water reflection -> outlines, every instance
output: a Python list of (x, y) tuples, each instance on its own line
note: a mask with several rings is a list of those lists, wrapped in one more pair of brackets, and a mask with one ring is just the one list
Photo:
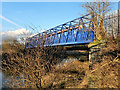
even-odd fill
[[(23, 79), (22, 81), (23, 77), (22, 74), (20, 78), (20, 76), (13, 77), (15, 76), (7, 76), (2, 72), (0, 72), (0, 88), (4, 88), (17, 87), (15, 88), (19, 87), (17, 88), (22, 87), (23, 87), (24, 83), (23, 85)], [(19, 85), (19, 86), (18, 87), (18, 85)]]

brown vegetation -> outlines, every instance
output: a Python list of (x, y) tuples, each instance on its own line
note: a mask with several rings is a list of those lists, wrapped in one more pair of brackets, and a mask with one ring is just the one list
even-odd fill
[[(24, 50), (24, 45), (17, 42), (11, 43), (12, 44), (5, 42), (1, 45), (3, 45), (2, 62), (2, 69), (4, 73), (8, 76), (14, 76), (8, 79), (9, 83), (4, 83), (8, 86), (6, 87), (15, 87), (34, 88), (73, 88), (78, 87), (86, 76), (86, 70), (88, 73), (89, 68), (88, 63), (89, 62), (85, 63), (78, 61), (70, 63), (66, 63), (60, 67), (57, 65), (65, 56), (65, 51), (63, 48), (63, 47), (41, 47)], [(88, 84), (84, 86), (82, 82), (82, 87), (88, 87)], [(87, 81), (83, 81), (87, 83), (89, 82)], [(19, 79), (16, 80), (17, 76)]]
[(114, 39), (113, 37), (109, 37), (109, 39), (108, 37), (106, 43), (104, 43), (104, 47), (99, 51), (99, 56), (102, 58), (99, 58), (99, 61), (101, 62), (95, 62), (95, 64), (93, 66), (92, 70), (90, 70), (90, 72), (88, 76), (88, 78), (90, 82), (90, 87), (93, 88), (118, 88), (120, 87), (119, 85), (120, 85), (119, 81), (120, 75), (119, 69), (120, 65), (120, 39)]
[[(21, 75), (24, 76), (23, 80), (30, 83), (28, 84), (23, 84), (26, 85), (21, 87), (36, 87), (40, 88), (41, 86), (41, 76), (44, 75), (51, 70), (52, 65), (57, 64), (55, 63), (61, 62), (59, 61), (63, 59), (61, 58), (65, 56), (64, 52), (61, 53), (61, 52), (63, 48), (61, 47), (57, 48), (59, 47), (42, 47), (42, 46), (37, 48), (27, 49), (24, 48), (24, 44), (21, 44), (17, 42), (11, 43), (3, 42), (5, 43), (2, 43), (3, 48), (2, 57), (2, 65), (3, 63), (2, 68), (3, 72), (5, 72), (5, 74), (15, 76), (21, 77)], [(20, 87), (22, 86), (17, 86)]]
[[(101, 58), (102, 59), (98, 60), (102, 62), (97, 62), (92, 66), (92, 70), (89, 70), (89, 62), (85, 62), (75, 61), (70, 63), (66, 63), (62, 64), (59, 68), (58, 64), (65, 56), (65, 52), (64, 52), (62, 47), (42, 47), (24, 50), (24, 45), (17, 42), (11, 43), (13, 44), (3, 43), (2, 63), (3, 62), (2, 70), (8, 75), (15, 76), (8, 80), (12, 83), (7, 83), (8, 87), (15, 87), (34, 88), (117, 88), (119, 87), (118, 83), (119, 77), (118, 79), (119, 74), (118, 71), (120, 63), (120, 40), (109, 38), (105, 44), (104, 43), (105, 48), (101, 48)], [(16, 80), (16, 77), (20, 78)]]

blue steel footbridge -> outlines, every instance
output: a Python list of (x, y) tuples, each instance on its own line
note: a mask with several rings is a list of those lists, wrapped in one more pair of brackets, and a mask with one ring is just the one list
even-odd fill
[(91, 20), (90, 22), (91, 14), (86, 14), (88, 15), (85, 15), (81, 17), (75, 19), (67, 22), (61, 25), (59, 25), (55, 27), (45, 31), (37, 34), (27, 39), (25, 44), (25, 48), (29, 48), (36, 47), (39, 45), (41, 45), (41, 42), (44, 41), (45, 41), (44, 46), (56, 46), (60, 45), (64, 46), (73, 45), (88, 44), (88, 43), (93, 42), (93, 35), (94, 37), (92, 29), (93, 26)]

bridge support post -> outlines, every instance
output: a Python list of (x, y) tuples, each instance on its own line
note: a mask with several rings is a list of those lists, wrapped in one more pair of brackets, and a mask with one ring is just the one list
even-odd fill
[(98, 46), (94, 46), (90, 48), (89, 53), (89, 60), (92, 64), (93, 62), (94, 64), (95, 60), (96, 62), (99, 56), (98, 51), (99, 53), (100, 48)]
[(93, 44), (89, 45), (89, 60), (90, 64), (93, 64), (97, 62), (100, 62), (101, 56), (101, 49), (104, 48), (104, 45), (100, 43), (98, 44)]

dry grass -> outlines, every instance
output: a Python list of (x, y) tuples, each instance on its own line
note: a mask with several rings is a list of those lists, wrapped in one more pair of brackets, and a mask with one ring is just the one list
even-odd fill
[(94, 65), (93, 70), (91, 70), (90, 75), (89, 74), (88, 78), (90, 81), (90, 87), (92, 88), (96, 88), (94, 87), (99, 88), (118, 88), (118, 86), (119, 82), (118, 84), (119, 76), (118, 78), (119, 73), (118, 70), (120, 65), (120, 61), (117, 60), (119, 59), (115, 59), (115, 60), (110, 62), (110, 61), (106, 59), (106, 61), (101, 62), (103, 63), (98, 63)]
[(88, 76), (88, 78), (90, 82), (90, 83), (89, 87), (92, 88), (116, 88), (120, 87), (118, 81), (119, 83), (119, 77), (120, 79), (119, 75), (120, 75), (119, 71), (120, 63), (120, 39), (116, 38), (118, 39), (114, 39), (113, 37), (109, 37), (107, 40), (107, 41), (104, 48), (102, 48), (100, 52), (102, 54), (100, 54), (102, 58), (99, 60), (102, 62), (98, 63), (95, 63), (93, 66), (93, 70), (90, 70), (90, 72)]
[(51, 72), (43, 77), (43, 82), (44, 82), (43, 86), (44, 88), (52, 86), (50, 87), (55, 88), (81, 88), (77, 86), (80, 86), (80, 84), (82, 89), (82, 86), (85, 87), (89, 86), (88, 85), (88, 81), (86, 81), (87, 83), (84, 82), (84, 84), (82, 83), (84, 78), (87, 74), (88, 69), (89, 71), (88, 65), (89, 65), (88, 63), (84, 63), (79, 61), (75, 61), (70, 63), (66, 63), (61, 67), (59, 67), (55, 66)]
[[(2, 70), (6, 75), (11, 76), (22, 78), (22, 82), (23, 80), (25, 84), (23, 86), (21, 85), (16, 86), (19, 87), (26, 87), (37, 88), (41, 88), (41, 82), (42, 76), (43, 76), (51, 70), (51, 67), (61, 60), (64, 56), (65, 55), (64, 52), (60, 52), (64, 49), (61, 47), (44, 47), (42, 46), (37, 48), (29, 49), (26, 50), (24, 47), (24, 45), (17, 42), (9, 43), (6, 42), (2, 44), (3, 48), (2, 59)], [(15, 84), (12, 83), (12, 80), (14, 80), (17, 78), (12, 78), (10, 82), (11, 82), (11, 85), (7, 87), (16, 87)], [(20, 82), (18, 79), (18, 83)]]
[[(8, 79), (10, 83), (5, 84), (9, 87), (20, 88), (20, 87), (29, 88), (118, 88), (118, 77), (119, 75), (118, 70), (120, 63), (120, 53), (119, 40), (113, 39), (106, 41), (105, 48), (101, 48), (101, 53), (102, 59), (101, 57), (101, 62), (97, 62), (93, 65), (92, 70), (89, 70), (89, 62), (85, 62), (75, 61), (70, 63), (66, 63), (62, 64), (59, 68), (57, 62), (59, 62), (65, 57), (65, 53), (63, 47), (46, 47), (29, 49), (25, 50), (23, 44), (18, 44), (20, 43), (14, 42), (13, 44), (3, 43), (3, 51), (2, 56), (3, 54), (2, 61), (3, 66), (2, 70), (8, 75), (14, 76)], [(20, 77), (17, 80), (16, 77)]]
[[(88, 81), (85, 81), (83, 84), (82, 82), (84, 78), (85, 78), (87, 74), (86, 74), (89, 69), (89, 64), (88, 62), (82, 63), (84, 62), (77, 61), (69, 63), (65, 63), (60, 67), (57, 66), (57, 63), (61, 61), (65, 54), (62, 50), (64, 49), (61, 47), (57, 47), (35, 48), (26, 50), (23, 48), (17, 48), (17, 45), (24, 47), (18, 43), (10, 44), (6, 43), (2, 43), (4, 44), (3, 49), (3, 54), (2, 52), (3, 58), (2, 56), (3, 64), (3, 68), (2, 70), (8, 75), (12, 76), (14, 77), (9, 78), (11, 83), (7, 83), (8, 87), (15, 87), (36, 88), (77, 88), (82, 83), (83, 88), (88, 86)], [(22, 78), (16, 80), (16, 76), (17, 77)], [(87, 82), (87, 84), (84, 83)], [(22, 77), (23, 76), (25, 77)]]

